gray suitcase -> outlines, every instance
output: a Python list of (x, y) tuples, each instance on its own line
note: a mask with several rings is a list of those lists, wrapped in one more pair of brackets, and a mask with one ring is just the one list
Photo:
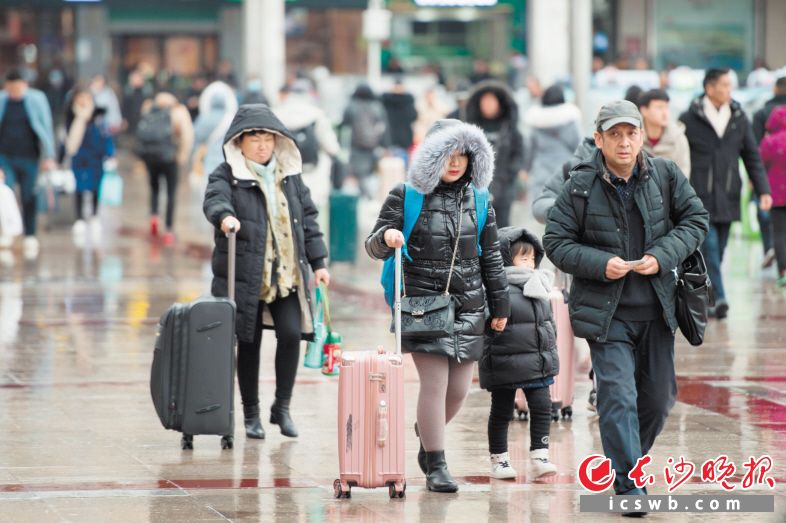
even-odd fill
[(193, 449), (193, 435), (220, 435), (222, 449), (233, 448), (234, 417), (235, 331), (236, 309), (234, 298), (234, 274), (236, 237), (233, 232), (229, 237), (229, 298), (203, 297), (189, 303), (175, 303), (161, 317), (155, 346), (150, 385), (152, 398), (157, 414), (165, 428), (182, 432), (181, 448)]

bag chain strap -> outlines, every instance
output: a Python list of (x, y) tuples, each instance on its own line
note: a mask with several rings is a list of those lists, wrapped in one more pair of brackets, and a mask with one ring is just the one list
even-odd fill
[[(464, 190), (462, 190), (460, 198), (459, 217), (456, 240), (453, 251), (446, 288), (443, 295), (449, 295), (449, 288), (452, 275), (460, 239), (463, 214)], [(402, 292), (403, 296), (406, 296), (406, 292), (405, 279), (402, 270), (402, 276), (401, 280), (402, 286)], [(402, 267), (404, 262), (402, 257)]]

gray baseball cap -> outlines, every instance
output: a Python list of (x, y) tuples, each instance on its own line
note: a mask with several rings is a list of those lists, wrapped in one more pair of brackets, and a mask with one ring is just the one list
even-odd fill
[(606, 131), (615, 125), (622, 123), (629, 124), (641, 128), (642, 124), (641, 114), (635, 104), (626, 100), (619, 100), (608, 103), (602, 106), (595, 121), (595, 127), (602, 131)]

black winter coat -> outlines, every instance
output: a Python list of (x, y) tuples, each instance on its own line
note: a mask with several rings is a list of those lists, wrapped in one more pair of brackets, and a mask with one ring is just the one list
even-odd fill
[[(413, 159), (408, 180), (425, 196), (422, 209), (408, 242), (408, 251), (413, 261), (404, 263), (403, 275), (407, 296), (440, 295), (446, 288), (450, 264), (457, 233), (460, 237), (454, 270), (448, 291), (455, 300), (456, 312), (453, 337), (429, 339), (403, 339), (403, 352), (422, 352), (443, 355), (460, 360), (477, 360), (482, 356), (487, 297), (492, 317), (508, 317), (509, 301), (506, 289), (507, 285), (498, 243), (494, 211), (490, 204), (485, 226), (480, 237), (482, 256), (478, 256), (477, 218), (474, 195), (468, 184), (471, 179), (476, 186), (485, 187), (490, 180), (493, 154), (481, 130), (456, 121), (441, 120), (450, 123), (443, 131), (429, 133)], [(368, 254), (375, 259), (385, 259), (394, 254), (384, 241), (384, 232), (391, 228), (403, 230), (404, 186), (400, 185), (391, 191), (383, 205), (377, 223), (365, 243)], [(471, 160), (466, 177), (452, 184), (440, 183), (439, 178), (450, 155), (455, 150), (470, 151)], [(461, 231), (457, 231), (460, 202), (464, 201)]]
[[(502, 83), (492, 80), (479, 83), (473, 90), (468, 100), (464, 115), (464, 121), (481, 127), (489, 138), (495, 153), (495, 174), (490, 189), (495, 199), (506, 201), (512, 201), (515, 195), (514, 187), (519, 171), (525, 168), (525, 153), (523, 137), (518, 129), (518, 107), (509, 89)], [(501, 112), (496, 120), (488, 120), (483, 117), (480, 108), (480, 99), (488, 92), (495, 94), (500, 102)]]
[(382, 102), (386, 110), (390, 127), (391, 145), (407, 149), (412, 145), (413, 139), (413, 132), (412, 125), (416, 121), (418, 116), (413, 96), (408, 93), (398, 93), (390, 92), (382, 95)]
[[(313, 338), (313, 315), (311, 294), (309, 288), (310, 272), (325, 267), (327, 252), (317, 221), (318, 212), (299, 173), (302, 166), (299, 152), (291, 135), (265, 104), (241, 105), (225, 137), (224, 153), (226, 160), (210, 175), (203, 206), (205, 216), (215, 228), (212, 262), (213, 275), (212, 292), (213, 296), (227, 296), (228, 240), (220, 229), (221, 222), (228, 216), (235, 216), (241, 223), (237, 236), (236, 291), (237, 317), (236, 330), (239, 341), (252, 342), (262, 282), (263, 261), (265, 257), (268, 224), (265, 198), (256, 177), (248, 169), (238, 147), (232, 141), (244, 131), (252, 129), (265, 129), (276, 134), (275, 157), (284, 170), (283, 188), (288, 203), (301, 280), (298, 292), (301, 308), (302, 338), (308, 340)], [(271, 319), (267, 318), (265, 328), (272, 328)]]
[(761, 160), (751, 125), (738, 102), (732, 100), (731, 107), (732, 115), (722, 138), (719, 138), (706, 116), (702, 104), (702, 96), (692, 102), (688, 110), (680, 116), (680, 121), (686, 126), (685, 133), (690, 144), (691, 162), (690, 182), (708, 212), (712, 223), (729, 223), (740, 220), (740, 200), (742, 184), (739, 169), (739, 158), (742, 158), (756, 194), (770, 194), (769, 182)]
[[(619, 302), (625, 279), (609, 280), (605, 275), (607, 263), (614, 255), (626, 259), (628, 250), (626, 229), (627, 217), (623, 203), (612, 184), (599, 151), (589, 160), (575, 167), (548, 215), (544, 239), (546, 254), (558, 269), (574, 276), (569, 298), (570, 318), (575, 335), (593, 341), (605, 341), (610, 323)], [(676, 288), (673, 270), (703, 242), (708, 230), (708, 214), (687, 179), (673, 161), (665, 160), (666, 173), (656, 171), (651, 157), (644, 153), (639, 156), (640, 174), (633, 196), (644, 222), (645, 252), (658, 259), (660, 270), (651, 280), (663, 311), (665, 321), (674, 332), (677, 327), (675, 312)], [(663, 197), (657, 176), (667, 175), (671, 197), (670, 211), (673, 228), (668, 225), (664, 212)], [(583, 218), (578, 214), (574, 199), (585, 199)]]
[[(479, 363), (480, 386), (485, 389), (503, 388), (507, 386), (519, 385), (524, 382), (556, 376), (559, 371), (559, 362), (556, 344), (556, 327), (554, 323), (550, 303), (546, 300), (527, 297), (523, 295), (523, 286), (509, 283), (510, 307), (511, 311), (506, 328), (501, 334), (487, 329), (486, 342), (484, 353)], [(523, 228), (515, 227), (506, 227), (499, 231), (501, 252), (507, 266), (512, 264), (510, 253), (510, 244), (521, 239), (536, 247), (536, 265), (543, 256), (543, 248), (537, 238)]]

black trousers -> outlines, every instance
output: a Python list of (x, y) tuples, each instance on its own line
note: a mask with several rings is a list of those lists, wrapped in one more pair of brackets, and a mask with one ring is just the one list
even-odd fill
[(297, 292), (295, 291), (285, 298), (280, 298), (269, 304), (259, 301), (253, 342), (238, 342), (237, 370), (239, 386), (243, 405), (250, 406), (259, 404), (259, 378), (262, 331), (262, 317), (263, 307), (268, 307), (273, 319), (277, 343), (275, 361), (276, 389), (275, 398), (287, 400), (291, 398), (299, 361), (301, 334), (301, 312)]
[(158, 215), (159, 199), (160, 177), (163, 175), (166, 181), (167, 197), (167, 202), (165, 224), (167, 229), (172, 229), (175, 207), (176, 193), (178, 178), (178, 167), (176, 162), (159, 162), (146, 160), (145, 162), (148, 172), (151, 191), (150, 196), (151, 215)]
[[(76, 192), (75, 195), (75, 200), (76, 220), (84, 220), (84, 215), (83, 207), (85, 192)], [(96, 216), (98, 213), (99, 200), (99, 196), (98, 191), (92, 191), (92, 212), (91, 216)]]
[[(500, 454), (508, 451), (507, 434), (514, 407), (516, 389), (500, 389), (491, 391), (491, 407), (488, 424), (489, 453), (494, 454)], [(523, 389), (527, 402), (529, 411), (530, 441), (530, 450), (548, 448), (551, 419), (551, 400), (548, 386)]]
[(786, 207), (773, 207), (770, 212), (773, 233), (772, 236), (779, 274), (780, 277), (786, 275)]

